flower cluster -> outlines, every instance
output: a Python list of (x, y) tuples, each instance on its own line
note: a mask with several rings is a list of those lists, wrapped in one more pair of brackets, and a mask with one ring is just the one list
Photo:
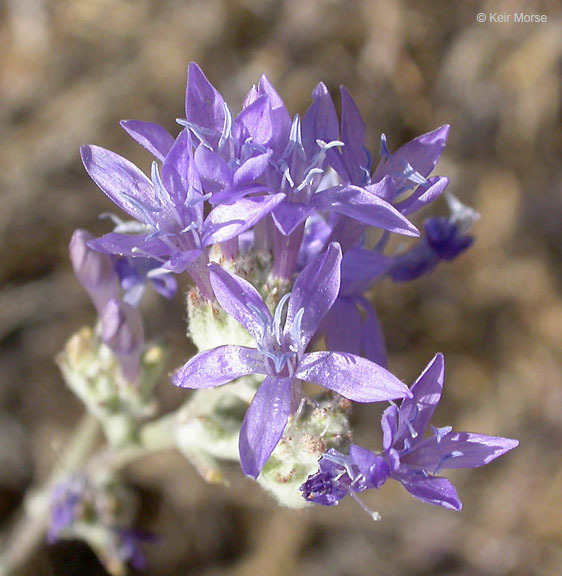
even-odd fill
[[(377, 281), (406, 282), (432, 271), (440, 262), (453, 260), (474, 242), (468, 231), (479, 215), (445, 191), (449, 179), (432, 174), (446, 145), (448, 125), (414, 139), (392, 153), (383, 134), (377, 163), (367, 149), (365, 124), (351, 95), (342, 87), (340, 118), (326, 85), (318, 84), (305, 115), (292, 117), (265, 75), (250, 90), (236, 116), (196, 64), (189, 65), (184, 117), (176, 137), (155, 123), (129, 120), (120, 123), (127, 133), (154, 156), (149, 176), (123, 157), (97, 146), (84, 146), (80, 153), (89, 176), (131, 220), (110, 215), (114, 230), (97, 239), (79, 230), (72, 239), (71, 256), (78, 279), (89, 293), (100, 315), (100, 338), (118, 360), (125, 381), (136, 383), (142, 376), (143, 331), (137, 307), (148, 282), (162, 295), (172, 297), (177, 286), (173, 275), (189, 274), (194, 284), (188, 295), (188, 332), (200, 351), (173, 374), (172, 383), (195, 391), (175, 417), (166, 420), (177, 446), (210, 482), (222, 479), (216, 459), (239, 459), (244, 474), (256, 479), (285, 505), (337, 504), (343, 497), (381, 486), (389, 479), (398, 480), (415, 498), (457, 510), (461, 506), (454, 487), (438, 473), (443, 469), (484, 465), (517, 445), (515, 440), (438, 428), (424, 438), (442, 391), (444, 362), (438, 354), (410, 389), (389, 371), (382, 327), (366, 294)], [(383, 449), (379, 454), (353, 444), (348, 417), (351, 403), (391, 402), (382, 417)], [(445, 193), (450, 215), (426, 219), (420, 232), (409, 218)], [(390, 249), (391, 234), (410, 237), (406, 248)], [(311, 395), (304, 382), (325, 388), (321, 395)]]

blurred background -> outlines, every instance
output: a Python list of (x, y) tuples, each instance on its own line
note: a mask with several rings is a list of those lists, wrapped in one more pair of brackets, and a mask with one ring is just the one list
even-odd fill
[[(444, 352), (447, 366), (445, 396), (434, 422), (465, 430), (518, 438), (521, 447), (483, 470), (451, 473), (465, 507), (460, 513), (434, 508), (414, 500), (398, 485), (365, 495), (366, 502), (384, 516), (374, 524), (350, 498), (335, 509), (318, 507), (298, 512), (282, 509), (233, 467), (227, 469), (230, 488), (205, 485), (186, 461), (176, 454), (161, 455), (127, 469), (126, 476), (142, 497), (141, 526), (160, 535), (146, 550), (149, 575), (193, 575), (426, 576), (559, 575), (562, 571), (562, 353), (562, 212), (561, 131), (562, 7), (559, 1), (247, 0), (2, 0), (0, 4), (0, 516), (3, 526), (21, 503), (26, 488), (51, 470), (80, 418), (82, 407), (66, 388), (53, 360), (68, 338), (83, 325), (94, 322), (94, 310), (72, 274), (66, 251), (73, 229), (83, 227), (99, 235), (110, 227), (96, 216), (114, 207), (87, 177), (79, 157), (79, 145), (90, 143), (113, 149), (148, 170), (151, 158), (118, 127), (119, 119), (132, 118), (161, 123), (176, 134), (175, 117), (182, 117), (187, 64), (196, 60), (235, 111), (249, 88), (265, 71), (293, 113), (306, 111), (314, 85), (323, 80), (337, 100), (339, 84), (344, 84), (356, 99), (366, 121), (370, 147), (376, 154), (381, 131), (387, 133), (391, 151), (413, 137), (449, 122), (453, 128), (437, 173), (451, 178), (450, 190), (481, 213), (475, 247), (454, 262), (409, 285), (380, 284), (372, 295), (387, 334), (391, 370), (410, 383), (437, 351)], [(82, 543), (61, 543), (40, 549), (27, 566), (25, 574), (61, 576), (106, 573)], [(170, 303), (148, 298), (145, 308), (149, 338), (165, 337), (171, 348), (170, 371), (188, 357), (182, 297)], [(356, 441), (375, 448), (380, 441), (379, 425), (372, 410), (355, 409)], [(478, 23), (478, 12), (546, 14), (547, 23)], [(164, 379), (159, 390), (163, 411), (177, 406), (186, 396)], [(429, 212), (446, 212), (442, 201)]]

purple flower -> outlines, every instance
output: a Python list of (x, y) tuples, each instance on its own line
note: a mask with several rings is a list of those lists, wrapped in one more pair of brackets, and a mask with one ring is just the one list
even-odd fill
[(329, 151), (343, 144), (337, 140), (338, 126), (336, 113), (326, 87), (320, 83), (313, 92), (313, 102), (302, 121), (298, 115), (292, 120), (280, 96), (265, 75), (261, 77), (259, 83), (251, 89), (244, 102), (242, 111), (233, 119), (228, 106), (197, 65), (190, 63), (186, 101), (186, 120), (178, 120), (189, 129), (198, 144), (195, 159), (205, 190), (212, 192), (211, 203), (241, 197), (250, 193), (263, 192), (285, 194), (284, 200), (271, 212), (274, 226), (266, 228), (264, 221), (259, 224), (260, 233), (256, 235), (256, 242), (261, 249), (274, 248), (274, 274), (289, 279), (294, 272), (302, 238), (305, 220), (319, 211), (333, 211), (370, 225), (411, 236), (419, 235), (417, 229), (401, 214), (379, 196), (349, 185), (320, 186), (324, 181)]
[(205, 218), (204, 203), (209, 197), (203, 193), (200, 179), (194, 160), (191, 140), (188, 130), (183, 130), (164, 158), (161, 175), (156, 161), (152, 164), (151, 179), (147, 178), (137, 167), (117, 154), (95, 146), (82, 146), (81, 153), (83, 163), (90, 176), (108, 197), (132, 217), (136, 222), (118, 224), (116, 231), (90, 243), (91, 247), (102, 252), (127, 256), (148, 256), (162, 262), (162, 267), (176, 273), (189, 270), (201, 289), (205, 292), (205, 283), (200, 278), (206, 274), (206, 248), (212, 244), (230, 240), (251, 227), (284, 199), (283, 194), (255, 196), (217, 205)]
[(410, 281), (432, 271), (441, 261), (448, 261), (454, 259), (473, 244), (474, 240), (473, 236), (463, 234), (456, 223), (448, 218), (430, 218), (425, 221), (424, 226), (425, 236), (409, 251), (396, 256), (388, 272), (394, 282)]
[[(393, 153), (389, 151), (385, 135), (381, 135), (380, 161), (372, 177), (372, 182), (377, 182), (386, 177), (391, 177), (394, 186), (388, 190), (390, 195), (387, 199), (392, 201), (403, 192), (421, 186), (421, 190), (408, 198), (412, 203), (414, 198), (420, 199), (422, 193), (427, 194), (429, 187), (436, 185), (438, 181), (429, 182), (427, 179), (437, 164), (445, 146), (450, 126), (444, 125), (431, 132), (422, 135), (407, 143)], [(402, 202), (397, 204), (401, 212), (412, 213), (411, 206)], [(438, 194), (431, 198), (435, 198)]]
[[(301, 394), (299, 380), (310, 381), (358, 402), (371, 402), (404, 397), (409, 390), (395, 377), (383, 368), (358, 356), (336, 352), (305, 352), (321, 321), (334, 302), (340, 287), (341, 252), (338, 245), (330, 245), (327, 251), (312, 261), (297, 278), (292, 292), (281, 299), (273, 315), (269, 311), (262, 298), (254, 287), (243, 279), (230, 274), (215, 264), (211, 264), (211, 283), (219, 304), (247, 330), (255, 340), (257, 348), (228, 345), (202, 352), (190, 360), (171, 379), (175, 385), (188, 388), (208, 388), (222, 385), (244, 375), (263, 373), (266, 377), (257, 392), (246, 414), (240, 431), (239, 444), (242, 469), (248, 476), (257, 477), (283, 434), (289, 416), (298, 406)], [(282, 324), (286, 305), (286, 319)]]
[(432, 435), (425, 437), (433, 414), (441, 397), (444, 377), (444, 359), (439, 353), (429, 364), (411, 388), (412, 396), (404, 399), (399, 407), (393, 404), (382, 415), (383, 453), (377, 454), (359, 446), (353, 445), (348, 456), (332, 451), (327, 452), (320, 461), (320, 471), (308, 479), (301, 488), (305, 499), (325, 505), (335, 505), (347, 494), (354, 496), (367, 488), (379, 488), (390, 478), (399, 481), (410, 494), (425, 502), (456, 510), (462, 506), (454, 486), (445, 478), (438, 475), (441, 470), (449, 468), (476, 468), (487, 464), (518, 445), (518, 440), (465, 432), (455, 433), (451, 427), (436, 428), (431, 425)]
[[(331, 165), (341, 178), (343, 184), (363, 189), (365, 194), (371, 194), (391, 204), (404, 216), (411, 214), (436, 199), (448, 185), (448, 179), (439, 177), (428, 178), (438, 162), (446, 142), (449, 126), (445, 125), (431, 132), (418, 137), (391, 154), (388, 148), (385, 135), (381, 136), (381, 161), (372, 175), (372, 159), (365, 145), (365, 126), (360, 113), (351, 95), (342, 86), (341, 91), (341, 118), (340, 139), (344, 145), (340, 148), (329, 150), (327, 157)], [(340, 241), (345, 252), (359, 240), (365, 229), (364, 223), (350, 220), (344, 212), (338, 219), (329, 241)], [(337, 121), (332, 100), (326, 92), (322, 95), (325, 120), (332, 124)], [(396, 201), (402, 194), (414, 189), (407, 198)]]
[(88, 231), (79, 229), (74, 232), (69, 247), (70, 257), (76, 277), (87, 292), (92, 300), (99, 314), (101, 314), (107, 302), (118, 295), (117, 275), (112, 260), (108, 255), (100, 253), (91, 249), (87, 244), (95, 238)]
[(140, 360), (144, 344), (144, 331), (141, 317), (137, 309), (121, 300), (112, 299), (105, 307), (101, 315), (101, 337), (103, 341), (114, 353), (119, 361), (124, 378), (129, 382), (136, 382), (140, 375)]

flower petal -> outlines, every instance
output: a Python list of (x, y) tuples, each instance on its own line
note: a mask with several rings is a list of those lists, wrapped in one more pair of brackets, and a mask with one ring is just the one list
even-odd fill
[[(372, 191), (352, 185), (339, 186), (318, 192), (312, 197), (312, 203), (319, 210), (332, 210), (366, 224), (408, 236), (419, 236), (419, 232), (416, 227), (395, 208)], [(379, 183), (371, 185), (370, 189), (376, 186), (386, 186), (389, 180), (384, 180)]]
[(174, 143), (174, 138), (165, 128), (158, 124), (135, 120), (124, 120), (119, 123), (127, 133), (137, 142), (144, 147), (159, 160), (163, 161)]
[[(388, 464), (384, 458), (358, 445), (352, 445), (350, 448), (350, 455), (363, 477), (363, 478), (358, 484), (361, 490), (373, 488), (380, 488), (387, 480), (390, 472)], [(359, 491), (356, 487), (354, 491)]]
[(365, 147), (365, 126), (360, 113), (354, 100), (346, 89), (342, 86), (340, 89), (341, 97), (341, 138), (345, 145), (341, 148), (341, 154), (349, 174), (349, 181), (355, 184), (361, 184), (370, 174), (370, 166), (371, 162), (369, 154)]
[(80, 150), (82, 160), (86, 170), (92, 179), (109, 198), (122, 209), (137, 220), (144, 223), (150, 223), (149, 212), (158, 210), (158, 206), (155, 200), (154, 191), (151, 181), (132, 163), (119, 155), (98, 146), (82, 146)]
[[(441, 397), (444, 379), (444, 359), (442, 354), (437, 354), (430, 362), (411, 387), (412, 397), (404, 399), (399, 410), (399, 429), (396, 435), (395, 443), (399, 442), (408, 437), (411, 445), (422, 440)], [(411, 434), (412, 428), (416, 434), (414, 439)]]
[(186, 119), (197, 127), (198, 132), (201, 128), (202, 135), (213, 148), (217, 145), (225, 123), (225, 104), (224, 100), (220, 94), (208, 80), (199, 66), (195, 62), (190, 62), (188, 70), (188, 78), (185, 103)]
[(449, 178), (436, 176), (428, 179), (427, 183), (419, 185), (414, 192), (407, 198), (399, 203), (395, 204), (395, 208), (401, 212), (405, 216), (414, 213), (440, 197), (443, 192), (449, 183)]
[(313, 98), (313, 102), (306, 112), (302, 121), (302, 142), (308, 158), (312, 158), (319, 150), (319, 147), (316, 141), (319, 139), (327, 143), (337, 140), (339, 135), (339, 131), (337, 115), (333, 101), (326, 86), (320, 82), (315, 88), (312, 94)]
[(233, 135), (239, 142), (243, 142), (251, 138), (252, 143), (267, 147), (271, 142), (274, 131), (272, 120), (271, 104), (269, 98), (265, 95), (259, 97), (243, 109), (236, 118), (233, 124)]
[(180, 274), (188, 269), (202, 254), (202, 250), (198, 249), (185, 251), (178, 251), (166, 262), (162, 266), (163, 268), (176, 274)]
[(366, 298), (361, 297), (357, 299), (366, 314), (363, 323), (361, 334), (361, 349), (365, 357), (383, 368), (387, 368), (387, 354), (384, 334), (377, 315), (374, 309)]
[[(195, 152), (195, 160), (201, 179), (205, 191), (214, 194), (226, 188), (231, 188), (232, 184), (232, 176), (231, 171), (226, 162), (217, 152), (210, 150), (204, 146), (199, 146)], [(213, 199), (210, 202), (214, 204)]]
[(427, 439), (417, 445), (413, 451), (400, 458), (406, 464), (420, 468), (435, 473), (441, 469), (474, 468), (485, 465), (517, 446), (519, 442), (513, 439), (463, 432), (457, 433), (451, 432), (440, 438), (435, 436)]
[(383, 434), (383, 448), (385, 452), (389, 450), (394, 443), (394, 438), (398, 428), (398, 408), (394, 403), (384, 410), (381, 420), (381, 426)]
[(393, 262), (393, 259), (374, 250), (369, 250), (357, 244), (346, 252), (342, 261), (342, 271), (341, 294), (349, 296), (357, 296), (362, 295), (370, 289), (372, 283), (385, 274)]
[(351, 354), (336, 352), (313, 352), (303, 356), (295, 375), (299, 379), (309, 381), (334, 391), (351, 400), (358, 402), (372, 402), (396, 399), (405, 397), (410, 393), (406, 385), (387, 370), (363, 358)]
[(273, 376), (267, 376), (261, 385), (248, 409), (240, 430), (239, 445), (241, 466), (244, 473), (256, 479), (279, 441), (286, 426), (290, 411), (290, 403), (292, 378), (280, 378)]
[(222, 385), (242, 376), (257, 373), (266, 373), (261, 353), (255, 349), (236, 345), (227, 345), (201, 352), (191, 359), (172, 376), (172, 383), (178, 387), (196, 389), (209, 388)]
[(166, 157), (162, 167), (162, 180), (173, 202), (180, 210), (185, 201), (189, 185), (193, 183), (188, 181), (194, 177), (194, 167), (191, 138), (187, 129), (183, 129)]
[(326, 251), (311, 261), (299, 275), (295, 282), (289, 302), (285, 327), (285, 333), (291, 334), (297, 313), (302, 309), (304, 310), (300, 325), (299, 344), (304, 350), (316, 332), (322, 320), (333, 304), (338, 294), (340, 285), (341, 250), (338, 244), (332, 242)]
[(204, 232), (202, 241), (205, 246), (229, 240), (244, 232), (253, 226), (269, 213), (284, 200), (285, 194), (280, 193), (273, 195), (255, 196), (241, 199), (229, 204), (222, 204), (215, 207), (209, 214), (204, 224)]
[(209, 267), (210, 273), (210, 281), (217, 300), (223, 309), (243, 326), (252, 336), (255, 340), (260, 341), (264, 333), (265, 328), (272, 320), (271, 314), (257, 290), (247, 280), (228, 272), (216, 263), (211, 263)]
[(331, 351), (345, 352), (358, 355), (361, 353), (361, 332), (359, 328), (362, 323), (362, 319), (355, 303), (352, 299), (339, 297), (336, 301), (324, 319), (323, 328), (327, 348)]
[(373, 181), (377, 181), (381, 179), (385, 176), (392, 173), (396, 166), (403, 167), (406, 163), (411, 165), (413, 169), (426, 178), (429, 176), (438, 162), (445, 146), (449, 131), (449, 125), (443, 125), (434, 131), (424, 134), (408, 142), (391, 155), (392, 162), (387, 162), (378, 167), (373, 176)]
[(271, 109), (271, 116), (274, 127), (273, 140), (271, 146), (277, 154), (281, 154), (286, 147), (290, 132), (292, 121), (283, 101), (267, 77), (262, 75), (258, 84), (257, 89), (258, 94), (265, 95), (269, 98)]
[(404, 487), (411, 495), (420, 500), (427, 503), (458, 511), (462, 508), (462, 504), (459, 499), (455, 487), (448, 479), (437, 476), (427, 476), (422, 473), (417, 471), (410, 473), (402, 471), (399, 475), (393, 475), (396, 479), (400, 481)]
[(131, 257), (144, 256), (142, 257), (150, 256), (159, 259), (170, 254), (171, 249), (162, 240), (155, 238), (147, 240), (147, 236), (142, 234), (131, 234), (109, 233), (101, 237), (87, 243), (93, 249), (104, 253)]
[(268, 152), (248, 159), (235, 171), (233, 178), (233, 183), (235, 187), (250, 186), (261, 177), (267, 168), (269, 164), (272, 152), (268, 150)]
[(288, 202), (283, 202), (273, 211), (272, 216), (273, 220), (277, 228), (284, 236), (288, 236), (294, 232), (298, 226), (304, 222), (307, 218), (315, 212), (314, 207), (302, 203)]

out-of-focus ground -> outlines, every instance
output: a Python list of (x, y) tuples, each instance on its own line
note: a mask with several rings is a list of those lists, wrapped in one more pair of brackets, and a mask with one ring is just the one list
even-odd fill
[[(78, 152), (80, 144), (93, 143), (110, 148), (148, 168), (150, 159), (117, 125), (121, 118), (153, 120), (176, 132), (175, 118), (183, 115), (186, 64), (195, 59), (236, 110), (249, 86), (265, 71), (293, 113), (305, 111), (316, 82), (323, 80), (336, 97), (339, 83), (353, 93), (365, 118), (372, 151), (377, 151), (380, 132), (387, 133), (392, 150), (416, 135), (450, 122), (452, 134), (437, 173), (450, 176), (451, 190), (482, 213), (474, 248), (459, 260), (408, 286), (382, 284), (373, 294), (387, 334), (392, 371), (410, 383), (437, 350), (445, 354), (447, 367), (445, 398), (435, 417), (438, 425), (519, 438), (521, 447), (485, 469), (452, 473), (465, 507), (460, 514), (417, 503), (398, 485), (364, 496), (368, 504), (382, 513), (383, 521), (375, 524), (350, 500), (333, 509), (319, 507), (299, 512), (280, 509), (234, 467), (228, 470), (231, 488), (206, 486), (179, 456), (162, 456), (132, 467), (127, 475), (143, 496), (143, 526), (159, 533), (159, 540), (147, 548), (148, 575), (187, 575), (428, 576), (557, 575), (562, 573), (562, 309), (561, 284), (562, 227), (561, 116), (562, 12), (560, 2), (520, 1), (475, 2), (360, 0), (4, 0), (0, 5), (0, 515), (5, 519), (15, 510), (31, 480), (46, 476), (80, 417), (81, 407), (65, 387), (52, 359), (72, 332), (94, 319), (94, 311), (72, 275), (66, 248), (73, 230), (81, 226), (100, 234), (110, 226), (96, 216), (114, 208), (83, 171)], [(91, 553), (78, 543), (41, 548), (26, 569), (29, 575), (105, 574)], [(168, 303), (151, 300), (146, 307), (150, 337), (167, 336), (173, 350), (171, 369), (180, 364), (190, 347), (183, 335), (182, 301)], [(359, 441), (376, 448), (381, 436), (371, 408), (355, 410)], [(476, 14), (523, 12), (547, 15), (548, 23), (477, 23)], [(160, 392), (164, 409), (173, 407), (186, 396), (163, 380)]]

